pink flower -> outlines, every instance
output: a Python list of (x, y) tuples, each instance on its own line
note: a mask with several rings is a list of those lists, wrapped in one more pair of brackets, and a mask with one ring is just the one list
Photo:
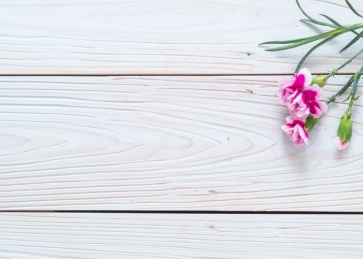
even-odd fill
[(291, 113), (294, 117), (301, 118), (305, 118), (311, 114), (315, 118), (319, 118), (322, 114), (326, 112), (328, 108), (326, 103), (319, 100), (322, 95), (322, 90), (319, 86), (315, 85), (313, 86), (308, 86), (301, 90), (297, 91), (289, 97), (290, 104), (288, 102), (288, 107)]
[(303, 68), (295, 75), (291, 79), (281, 80), (280, 83), (280, 99), (283, 104), (286, 104), (289, 109), (291, 114), (295, 117), (303, 119), (307, 117), (311, 114), (314, 118), (318, 118), (327, 111), (327, 103), (320, 101), (320, 96), (321, 98), (323, 92), (321, 88), (317, 85), (310, 86), (312, 81), (312, 77), (310, 72), (307, 68)]
[(294, 119), (290, 116), (289, 115), (286, 119), (286, 124), (281, 127), (282, 129), (286, 134), (289, 139), (292, 143), (295, 148), (299, 148), (302, 146), (307, 145), (309, 144), (309, 140), (308, 131), (304, 128), (305, 124), (305, 118), (304, 120), (298, 119)]
[(309, 70), (305, 68), (303, 68), (296, 74), (291, 78), (290, 79), (280, 80), (279, 84), (281, 88), (279, 93), (281, 102), (284, 104), (288, 104), (291, 103), (291, 98), (294, 98), (291, 96), (296, 96), (297, 92), (301, 92), (304, 88), (305, 87), (309, 86), (312, 80), (312, 78), (311, 74)]
[(342, 141), (338, 135), (335, 139), (335, 146), (340, 150), (342, 150), (348, 147), (349, 146), (349, 142), (347, 141)]

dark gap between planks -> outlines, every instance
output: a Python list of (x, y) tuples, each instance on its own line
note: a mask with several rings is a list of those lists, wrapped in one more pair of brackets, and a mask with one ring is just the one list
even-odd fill
[(241, 214), (239, 215), (247, 214), (251, 214), (272, 215), (276, 214), (285, 215), (331, 215), (363, 215), (363, 212), (347, 212), (325, 211), (210, 211), (176, 210), (0, 210), (0, 213), (111, 213), (128, 214), (132, 213), (139, 214)]
[[(229, 73), (231, 74), (225, 73), (227, 74), (0, 74), (0, 77), (43, 77), (41, 76), (48, 77), (97, 77), (120, 76), (138, 76), (142, 77), (165, 76), (171, 76), (169, 77), (179, 76), (183, 77), (183, 76), (187, 77), (192, 76), (290, 76), (294, 74), (292, 73), (269, 74), (247, 74)], [(355, 73), (340, 73), (336, 75), (352, 75)], [(321, 74), (323, 75), (327, 75), (330, 73), (313, 73), (313, 75)]]

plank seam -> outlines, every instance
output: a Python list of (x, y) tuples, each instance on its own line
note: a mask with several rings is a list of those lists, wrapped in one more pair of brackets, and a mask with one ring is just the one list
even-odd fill
[(232, 214), (247, 215), (251, 214), (270, 215), (274, 215), (278, 214), (283, 215), (363, 215), (363, 212), (349, 212), (327, 211), (203, 211), (181, 210), (170, 211), (164, 210), (0, 210), (0, 213), (87, 213), (94, 214), (98, 213), (111, 214), (128, 214), (132, 213), (137, 214), (214, 214), (219, 215)]
[[(268, 73), (264, 74), (0, 74), (0, 77), (56, 77), (103, 77), (116, 76), (120, 76), (149, 77), (158, 77), (162, 76), (169, 77), (182, 77), (197, 76), (201, 77), (212, 76), (290, 76), (294, 73), (266, 74)], [(352, 75), (355, 73), (339, 73), (339, 75)], [(327, 75), (330, 73), (312, 73), (315, 74), (323, 75)]]

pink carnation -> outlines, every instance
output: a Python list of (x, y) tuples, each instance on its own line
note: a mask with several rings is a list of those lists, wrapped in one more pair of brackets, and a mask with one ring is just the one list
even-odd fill
[(336, 147), (340, 150), (342, 150), (348, 147), (349, 146), (349, 142), (347, 141), (342, 141), (338, 135), (335, 140), (335, 143)]
[(309, 140), (308, 131), (304, 128), (305, 124), (305, 119), (303, 120), (298, 119), (294, 119), (290, 116), (289, 115), (286, 119), (286, 124), (281, 127), (282, 129), (286, 134), (289, 139), (292, 143), (295, 148), (299, 148), (302, 146), (307, 145), (309, 144)]
[(307, 117), (311, 114), (314, 118), (318, 118), (327, 111), (327, 103), (320, 101), (320, 96), (321, 98), (323, 92), (321, 88), (317, 85), (310, 86), (312, 81), (312, 77), (310, 72), (307, 68), (303, 68), (295, 75), (291, 79), (281, 80), (280, 83), (280, 99), (283, 104), (286, 104), (292, 116), (298, 118), (303, 119)]
[(291, 113), (294, 117), (301, 118), (305, 118), (311, 114), (315, 118), (319, 118), (322, 114), (326, 112), (328, 108), (326, 103), (319, 100), (322, 94), (322, 90), (319, 86), (315, 85), (313, 86), (306, 86), (303, 90), (297, 91), (289, 97), (290, 103), (288, 103), (288, 107)]
[(302, 91), (305, 87), (309, 86), (312, 80), (312, 78), (311, 74), (309, 70), (305, 68), (303, 68), (296, 74), (291, 78), (290, 79), (280, 80), (279, 84), (281, 88), (279, 93), (281, 102), (284, 104), (288, 104), (291, 103), (291, 98), (294, 98), (291, 96), (296, 96), (297, 92), (298, 92)]

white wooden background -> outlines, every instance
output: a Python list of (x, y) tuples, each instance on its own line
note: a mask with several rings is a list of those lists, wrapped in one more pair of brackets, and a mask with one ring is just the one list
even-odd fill
[[(363, 99), (359, 99), (354, 109), (354, 134), (350, 148), (338, 153), (333, 144), (340, 117), (346, 108), (346, 103), (331, 104), (328, 114), (311, 133), (312, 142), (309, 147), (295, 150), (280, 130), (287, 113), (277, 98), (277, 80), (292, 74), (298, 62), (311, 45), (283, 52), (266, 52), (256, 45), (262, 41), (309, 36), (327, 28), (317, 28), (299, 21), (304, 18), (294, 1), (237, 0), (175, 1), (93, 1), (7, 0), (0, 3), (0, 258), (53, 258), (318, 258), (363, 258)], [(338, 66), (359, 49), (358, 44), (342, 54), (337, 53), (354, 34), (348, 34), (314, 53), (305, 65), (314, 73), (326, 73)], [(360, 22), (359, 17), (352, 15), (343, 0), (302, 0), (301, 5), (315, 18), (320, 13), (328, 14), (341, 23)], [(325, 87), (326, 98), (333, 95), (362, 64), (363, 58), (358, 58)], [(363, 1), (351, 0), (357, 9), (363, 12)]]

